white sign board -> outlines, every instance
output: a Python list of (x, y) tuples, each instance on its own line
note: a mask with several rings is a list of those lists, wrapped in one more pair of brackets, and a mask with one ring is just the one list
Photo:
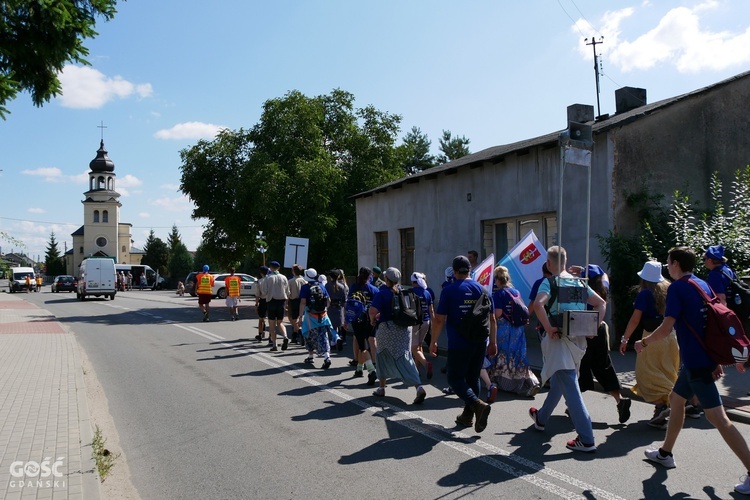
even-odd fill
[(300, 265), (303, 269), (307, 269), (307, 264), (309, 245), (309, 239), (305, 238), (290, 237), (286, 237), (285, 250), (285, 254), (283, 266), (286, 268), (292, 268), (294, 264)]
[(592, 156), (592, 152), (589, 150), (571, 147), (567, 147), (564, 154), (566, 164), (587, 167), (591, 167)]

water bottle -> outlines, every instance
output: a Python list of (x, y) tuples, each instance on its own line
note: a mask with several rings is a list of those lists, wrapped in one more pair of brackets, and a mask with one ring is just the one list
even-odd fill
[(734, 301), (736, 305), (740, 305), (742, 301), (742, 300), (739, 294), (735, 294), (734, 297)]

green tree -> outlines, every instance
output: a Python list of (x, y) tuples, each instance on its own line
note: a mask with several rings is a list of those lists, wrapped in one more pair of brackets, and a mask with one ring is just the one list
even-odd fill
[(174, 252), (178, 245), (182, 243), (181, 236), (176, 225), (173, 224), (172, 228), (167, 240), (168, 250), (169, 248), (170, 256)]
[(168, 266), (168, 270), (174, 286), (178, 280), (183, 280), (193, 269), (193, 258), (186, 247), (182, 242), (178, 242), (171, 251)]
[(116, 0), (65, 0), (45, 1), (12, 0), (0, 2), (0, 117), (5, 119), (8, 111), (5, 105), (22, 91), (28, 91), (35, 106), (41, 106), (62, 91), (58, 75), (67, 62), (90, 64), (84, 59), (88, 54), (88, 50), (83, 44), (84, 40), (99, 35), (94, 29), (97, 16), (110, 20), (116, 13)]
[(281, 260), (286, 236), (310, 238), (309, 263), (324, 268), (332, 266), (353, 269), (356, 265), (356, 231), (353, 195), (401, 177), (400, 156), (395, 147), (400, 117), (379, 111), (372, 106), (354, 108), (354, 96), (341, 90), (335, 90), (327, 95), (308, 97), (297, 91), (291, 91), (281, 98), (265, 101), (259, 123), (249, 130), (223, 131), (212, 141), (200, 141), (197, 145), (181, 151), (182, 167), (181, 188), (195, 203), (194, 218), (203, 217), (209, 220), (203, 235), (203, 252), (223, 266), (245, 261), (248, 256), (256, 256), (259, 263), (262, 259), (255, 246), (258, 231), (262, 230), (268, 245), (267, 260)]
[(454, 138), (449, 130), (443, 130), (443, 136), (439, 141), (441, 154), (437, 156), (438, 164), (443, 164), (470, 154), (470, 151), (468, 147), (470, 140), (464, 136)]
[(142, 264), (150, 266), (161, 274), (165, 274), (167, 271), (167, 266), (169, 262), (169, 250), (165, 242), (157, 237), (156, 237), (152, 228), (144, 246), (144, 255), (141, 261)]
[(401, 165), (405, 175), (412, 175), (432, 167), (436, 165), (436, 160), (434, 156), (429, 154), (431, 142), (428, 138), (427, 134), (422, 133), (420, 128), (414, 126), (403, 138), (403, 142), (399, 147), (399, 152), (405, 157)]
[(50, 239), (47, 246), (45, 256), (45, 260), (46, 274), (49, 276), (55, 276), (65, 274), (65, 264), (60, 253), (54, 232), (51, 232)]

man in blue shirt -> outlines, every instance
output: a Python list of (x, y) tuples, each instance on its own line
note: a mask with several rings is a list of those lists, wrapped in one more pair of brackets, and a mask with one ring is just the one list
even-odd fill
[(726, 264), (727, 260), (724, 254), (724, 247), (720, 245), (715, 246), (709, 246), (703, 257), (703, 262), (705, 266), (709, 271), (707, 282), (713, 291), (723, 304), (727, 306), (727, 294), (730, 290), (731, 282), (735, 277), (733, 270)]
[(479, 399), (479, 376), (483, 365), (485, 354), (491, 357), (497, 355), (496, 325), (494, 307), (490, 306), (490, 324), (489, 347), (486, 340), (473, 342), (463, 338), (457, 329), (464, 315), (470, 314), (476, 302), (485, 291), (483, 287), (469, 278), (470, 266), (469, 259), (464, 256), (458, 256), (452, 261), (455, 281), (443, 289), (433, 321), (430, 351), (433, 357), (437, 357), (438, 339), (445, 325), (448, 337), (447, 373), (448, 383), (453, 390), (464, 402), (464, 412), (456, 418), (456, 423), (467, 427), (472, 425), (472, 420), (476, 416), (475, 431), (480, 433), (487, 427), (487, 420), (491, 409), (490, 405)]
[[(744, 438), (726, 415), (715, 381), (723, 375), (722, 367), (713, 362), (688, 325), (699, 334), (703, 335), (705, 319), (704, 314), (706, 306), (701, 295), (690, 282), (694, 282), (710, 296), (714, 295), (707, 283), (693, 275), (696, 259), (695, 253), (689, 247), (675, 247), (668, 252), (667, 265), (672, 282), (667, 292), (666, 309), (663, 322), (654, 332), (635, 343), (635, 349), (639, 354), (651, 344), (668, 336), (673, 327), (676, 331), (682, 363), (677, 380), (670, 395), (671, 413), (664, 442), (660, 449), (646, 449), (645, 454), (648, 460), (671, 469), (677, 467), (672, 452), (684, 422), (686, 401), (696, 396), (703, 407), (707, 418), (719, 431), (722, 437), (749, 472), (742, 483), (735, 485), (735, 491), (746, 495), (750, 495), (750, 451)], [(736, 366), (739, 371), (744, 372), (744, 366), (740, 362)]]

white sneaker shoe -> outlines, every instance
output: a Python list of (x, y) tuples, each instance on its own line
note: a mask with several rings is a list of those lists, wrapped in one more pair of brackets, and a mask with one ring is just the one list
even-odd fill
[(673, 456), (662, 457), (660, 454), (658, 449), (653, 450), (647, 449), (644, 453), (647, 459), (652, 462), (657, 463), (667, 468), (671, 469), (677, 467)]
[(740, 478), (743, 482), (735, 485), (734, 489), (739, 493), (746, 495), (750, 495), (750, 476), (746, 475)]

